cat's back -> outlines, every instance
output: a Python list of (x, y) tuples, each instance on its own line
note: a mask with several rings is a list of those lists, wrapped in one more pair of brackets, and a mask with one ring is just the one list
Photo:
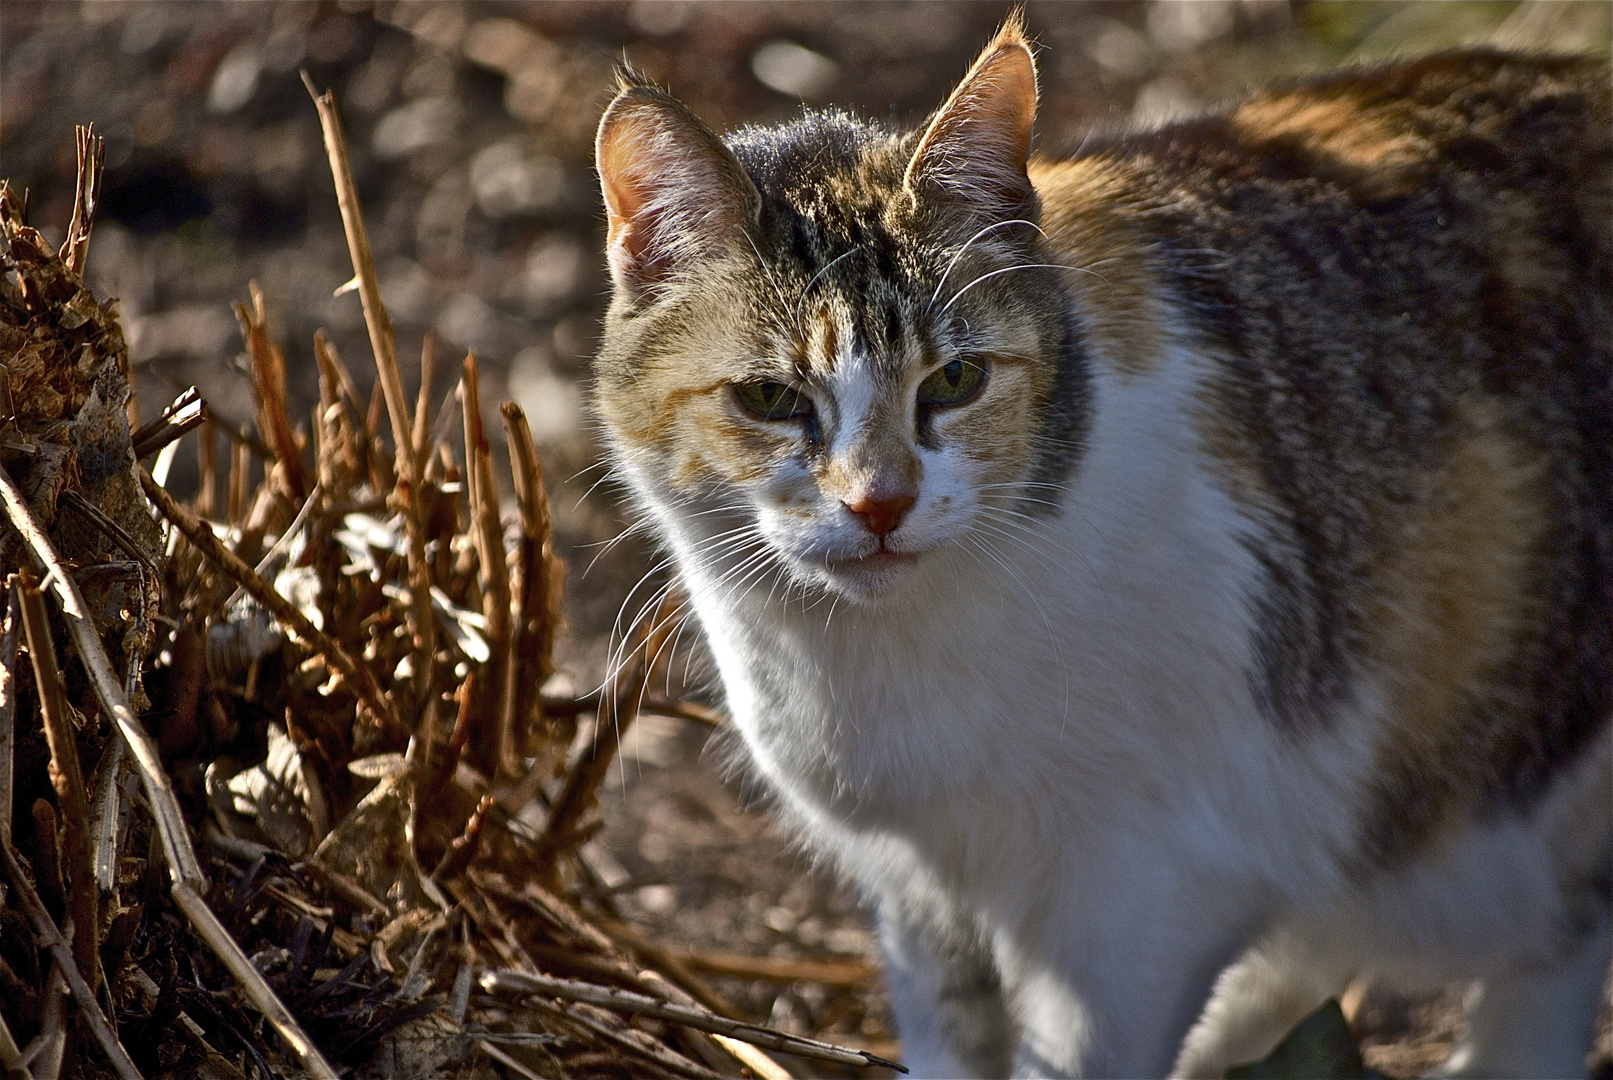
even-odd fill
[[(1609, 339), (1556, 340), (1573, 329), (1562, 308), (1591, 306), (1581, 316), (1605, 318), (1613, 279), (1613, 77), (1606, 62), (1482, 51), (1439, 55), (1385, 67), (1346, 71), (1260, 91), (1231, 108), (1090, 148), (1074, 160), (1041, 164), (1036, 181), (1049, 231), (1070, 242), (1141, 249), (1201, 311), (1200, 323), (1229, 338), (1277, 320), (1289, 334), (1379, 342), (1392, 321), (1445, 321), (1490, 335), (1491, 349), (1462, 348), (1455, 360), (1508, 349), (1526, 321), (1554, 335), (1541, 346), (1560, 358), (1589, 358)], [(1105, 222), (1124, 234), (1097, 238)]]
[[(1480, 51), (1438, 55), (1384, 67), (1335, 73), (1260, 91), (1231, 108), (1089, 148), (1075, 160), (1042, 164), (1036, 181), (1049, 231), (1091, 244), (1095, 219), (1112, 223), (1162, 268), (1224, 336), (1276, 316), (1286, 328), (1334, 337), (1347, 327), (1368, 341), (1385, 332), (1384, 317), (1444, 315), (1460, 324), (1480, 310), (1491, 337), (1515, 335), (1519, 319), (1551, 319), (1554, 308), (1590, 303), (1605, 318), (1613, 271), (1613, 75), (1604, 61)], [(1607, 336), (1587, 342), (1544, 342), (1557, 355), (1588, 356)], [(1104, 238), (1119, 251), (1120, 236)]]
[(1613, 108), (1608, 62), (1579, 57), (1534, 56), (1486, 50), (1444, 53), (1383, 66), (1349, 69), (1262, 88), (1231, 107), (1089, 148), (1086, 156), (1111, 155), (1146, 163), (1156, 176), (1187, 188), (1230, 187), (1241, 181), (1318, 181), (1335, 184), (1367, 203), (1411, 194), (1435, 176), (1464, 174), (1512, 183), (1547, 182), (1553, 174), (1584, 188), (1599, 187), (1605, 201)]
[(1146, 307), (1208, 358), (1199, 422), (1205, 452), (1255, 527), (1250, 540), (1270, 579), (1260, 600), (1257, 690), (1275, 722), (1314, 732), (1359, 709), (1378, 712), (1378, 799), (1362, 826), (1365, 857), (1395, 861), (1452, 819), (1529, 806), (1606, 729), (1613, 706), (1613, 284), (1613, 106), (1606, 63), (1482, 52), (1446, 55), (1319, 78), (1262, 92), (1227, 110), (1100, 147), (1072, 161), (1042, 165), (1037, 181), (1050, 234), (1076, 258), (1138, 266), (1157, 287), (1144, 304), (1099, 280), (1075, 282), (1088, 321), (1137, 376), (1161, 350), (1139, 349), (1119, 304)]
[(1344, 328), (1373, 341), (1387, 315), (1404, 319), (1419, 302), (1477, 331), (1470, 318), (1479, 316), (1495, 351), (1506, 351), (1526, 321), (1537, 335), (1551, 323), (1552, 339), (1542, 344), (1560, 358), (1587, 356), (1608, 339), (1558, 340), (1556, 335), (1573, 332), (1556, 311), (1570, 296), (1606, 310), (1613, 259), (1613, 84), (1605, 62), (1478, 52), (1436, 56), (1385, 68), (1346, 72), (1257, 94), (1226, 113), (1170, 127), (1116, 148), (1116, 156), (1174, 235), (1172, 268), (1187, 276), (1217, 266), (1218, 289), (1199, 290), (1196, 297), (1211, 307), (1224, 303), (1257, 313), (1294, 301), (1285, 323), (1298, 327), (1308, 312), (1333, 336)]

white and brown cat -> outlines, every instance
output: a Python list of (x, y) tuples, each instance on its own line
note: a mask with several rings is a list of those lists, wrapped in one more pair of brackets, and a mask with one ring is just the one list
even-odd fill
[(597, 398), (620, 474), (674, 558), (752, 760), (811, 849), (829, 856), (874, 899), (907, 1060), (919, 1075), (1199, 1075), (1262, 1056), (1295, 1021), (1355, 977), (1424, 986), (1471, 980), (1470, 1034), (1448, 1069), (1477, 1076), (1581, 1074), (1610, 957), (1613, 840), (1613, 114), (1605, 64), (1471, 52), (1322, 77), (1259, 93), (1224, 111), (1050, 159), (1030, 157), (1037, 75), (1018, 22), (1005, 27), (922, 131), (902, 132), (833, 111), (718, 138), (674, 98), (630, 76), (602, 120), (597, 142), (615, 292), (597, 365)]

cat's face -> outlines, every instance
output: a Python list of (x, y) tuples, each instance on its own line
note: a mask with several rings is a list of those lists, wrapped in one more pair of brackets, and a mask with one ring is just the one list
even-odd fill
[(738, 589), (781, 568), (792, 583), (866, 601), (886, 594), (927, 562), (960, 550), (987, 561), (1024, 531), (1027, 513), (1051, 501), (1043, 476), (1069, 443), (1075, 414), (1068, 329), (1056, 283), (1037, 255), (1034, 194), (1024, 173), (1035, 80), (1024, 46), (1008, 45), (988, 51), (921, 137), (891, 135), (842, 116), (812, 116), (786, 128), (742, 133), (725, 147), (671, 98), (643, 87), (626, 88), (602, 121), (598, 159), (611, 222), (610, 253), (616, 290), (598, 366), (598, 403), (625, 471), (656, 512)]

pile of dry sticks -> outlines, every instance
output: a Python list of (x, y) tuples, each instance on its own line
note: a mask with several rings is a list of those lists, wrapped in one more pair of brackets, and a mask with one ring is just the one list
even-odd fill
[[(783, 1077), (793, 1068), (896, 1067), (874, 1055), (748, 1024), (681, 959), (616, 918), (583, 849), (597, 829), (596, 794), (627, 727), (641, 708), (699, 717), (699, 708), (646, 695), (673, 612), (658, 612), (608, 693), (546, 698), (563, 570), (552, 552), (542, 467), (521, 409), (501, 407), (519, 513), (507, 542), (472, 355), (453, 393), (434, 411), (428, 344), (417, 402), (406, 401), (387, 314), (381, 304), (333, 98), (315, 93), (377, 369), (376, 392), (366, 403), (336, 349), (316, 338), (321, 402), (302, 426), (287, 413), (286, 360), (269, 333), (263, 295), (237, 306), (257, 391), (256, 428), (226, 426), (190, 391), (142, 426), (114, 307), (82, 285), (100, 174), (100, 141), (81, 129), (79, 202), (60, 251), (27, 225), (24, 201), (0, 187), (0, 563), (0, 859), (0, 1061), (10, 1077), (388, 1075)], [(163, 486), (183, 435), (199, 436), (200, 493), (186, 506)]]

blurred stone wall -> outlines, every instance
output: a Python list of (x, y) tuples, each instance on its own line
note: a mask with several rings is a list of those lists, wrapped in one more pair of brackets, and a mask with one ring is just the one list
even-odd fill
[[(73, 124), (93, 121), (108, 141), (105, 196), (88, 263), (92, 287), (120, 298), (147, 416), (193, 382), (223, 418), (249, 423), (251, 392), (230, 307), (256, 278), (292, 367), (293, 415), (307, 416), (317, 397), (310, 342), (325, 327), (367, 392), (373, 374), (357, 294), (332, 295), (351, 273), (315, 113), (297, 73), (338, 94), (374, 252), (412, 393), (421, 341), (429, 331), (440, 339), (435, 395), (448, 393), (465, 348), (482, 358), (485, 406), (513, 396), (526, 408), (549, 465), (562, 545), (572, 549), (613, 536), (622, 525), (608, 495), (578, 500), (598, 472), (575, 475), (598, 456), (583, 406), (587, 365), (606, 288), (600, 257), (601, 217), (591, 165), (591, 134), (622, 59), (668, 86), (718, 128), (790, 117), (806, 102), (915, 121), (940, 100), (1010, 7), (1005, 3), (688, 3), (671, 0), (596, 3), (322, 2), (0, 2), (0, 174), (30, 191), (33, 224), (58, 238), (70, 215), (74, 175)], [(1072, 149), (1090, 128), (1152, 121), (1210, 104), (1266, 77), (1487, 38), (1607, 51), (1608, 3), (1303, 3), (1284, 0), (1159, 0), (1155, 2), (1029, 3), (1028, 26), (1043, 45), (1042, 147)], [(572, 590), (580, 630), (611, 618), (618, 589)], [(608, 555), (601, 577), (637, 576), (645, 556), (630, 547)], [(195, 470), (188, 453), (175, 467), (181, 489)]]

